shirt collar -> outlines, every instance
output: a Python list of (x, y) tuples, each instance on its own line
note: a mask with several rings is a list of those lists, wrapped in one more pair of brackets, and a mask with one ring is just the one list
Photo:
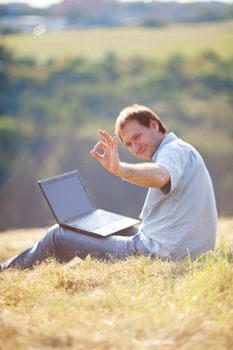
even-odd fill
[(171, 132), (169, 133), (168, 133), (162, 141), (159, 146), (156, 150), (152, 157), (153, 158), (151, 159), (155, 161), (158, 155), (158, 154), (165, 145), (175, 140), (176, 138), (177, 140), (177, 136), (172, 132)]

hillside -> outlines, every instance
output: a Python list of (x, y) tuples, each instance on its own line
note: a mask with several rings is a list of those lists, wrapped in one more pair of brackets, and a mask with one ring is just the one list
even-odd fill
[(232, 4), (228, 3), (214, 1), (183, 3), (173, 1), (167, 2), (156, 1), (140, 2), (109, 0), (98, 0), (98, 6), (95, 0), (64, 0), (47, 8), (41, 9), (30, 7), (24, 4), (6, 4), (0, 5), (0, 31), (5, 33), (20, 32), (32, 32), (37, 25), (43, 25), (47, 31), (62, 30), (73, 28), (89, 28), (125, 26), (142, 26), (152, 28), (162, 27), (168, 24), (175, 23), (194, 23), (213, 22), (233, 19), (233, 9)]
[[(220, 219), (217, 249), (215, 253), (209, 255), (205, 260), (177, 262), (155, 261), (144, 258), (132, 258), (122, 262), (99, 262), (89, 257), (84, 261), (76, 259), (66, 265), (58, 265), (53, 261), (41, 265), (30, 271), (7, 271), (0, 274), (0, 350), (43, 349), (102, 350), (116, 350), (120, 349), (149, 350), (155, 349), (204, 350), (208, 347), (212, 350), (231, 350), (233, 345), (232, 335), (233, 319), (233, 266), (233, 218), (230, 219)], [(0, 259), (6, 258), (26, 247), (41, 236), (43, 228), (0, 233)]]
[(77, 58), (89, 59), (96, 61), (100, 61), (109, 53), (113, 54), (122, 59), (139, 58), (162, 62), (175, 55), (181, 55), (188, 59), (191, 59), (207, 51), (215, 52), (221, 58), (231, 58), (233, 54), (233, 48), (232, 44), (233, 36), (233, 21), (226, 21), (225, 22), (186, 24), (172, 24), (165, 27), (152, 29), (136, 27), (131, 27), (83, 29), (55, 32), (49, 32), (44, 35), (38, 36), (31, 34), (15, 34), (1, 37), (0, 42), (13, 50), (18, 57), (25, 58), (30, 58), (40, 63), (50, 62), (54, 60), (58, 60), (62, 62)]

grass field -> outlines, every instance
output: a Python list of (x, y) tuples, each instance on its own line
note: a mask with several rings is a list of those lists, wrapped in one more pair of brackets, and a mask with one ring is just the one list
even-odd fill
[[(29, 271), (7, 271), (0, 274), (0, 350), (51, 349), (60, 349), (91, 350), (95, 349), (152, 350), (176, 349), (183, 350), (220, 350), (233, 348), (233, 266), (233, 219), (220, 219), (219, 224), (217, 250), (205, 260), (176, 262), (154, 261), (147, 258), (132, 258), (122, 262), (113, 261), (108, 263), (101, 262), (88, 258), (84, 261), (76, 259), (65, 265), (59, 265), (55, 262), (45, 263)], [(31, 244), (43, 234), (44, 229), (34, 229), (8, 232), (0, 234), (0, 261), (1, 261)]]
[(52, 33), (48, 33), (41, 36), (36, 36), (32, 34), (20, 34), (15, 35), (1, 36), (0, 43), (4, 43), (15, 51), (20, 57), (32, 57), (42, 62), (51, 58), (60, 59), (78, 57), (84, 57), (95, 60), (101, 59), (106, 53), (113, 52), (122, 58), (126, 58), (134, 56), (139, 56), (160, 61), (174, 54), (181, 54), (190, 57), (197, 55), (205, 50), (211, 50), (223, 57), (228, 57), (233, 55), (233, 21), (216, 23), (202, 24), (173, 25), (157, 29), (133, 28), (90, 29)]

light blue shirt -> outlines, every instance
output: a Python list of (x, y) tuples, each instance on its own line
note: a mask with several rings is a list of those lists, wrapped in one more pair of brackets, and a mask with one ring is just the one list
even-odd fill
[(152, 158), (155, 163), (166, 168), (170, 175), (171, 185), (169, 193), (157, 188), (149, 188), (147, 196), (140, 217), (142, 220), (141, 229), (144, 244), (149, 251), (161, 257), (169, 257), (173, 259), (183, 258), (189, 256), (193, 259), (205, 252), (213, 249), (215, 245), (217, 224), (217, 212), (214, 192), (210, 176), (202, 158), (198, 152), (189, 144), (176, 137), (175, 133), (169, 133), (163, 140), (159, 147), (156, 151)]

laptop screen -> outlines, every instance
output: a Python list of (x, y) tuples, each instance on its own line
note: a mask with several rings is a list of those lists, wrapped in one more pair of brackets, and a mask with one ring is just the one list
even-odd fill
[(79, 172), (75, 170), (69, 173), (63, 174), (43, 181), (39, 181), (39, 185), (41, 186), (44, 193), (57, 219), (61, 223), (66, 222), (78, 216), (89, 212), (95, 209), (94, 205), (90, 197), (85, 188), (84, 183), (80, 176)]

